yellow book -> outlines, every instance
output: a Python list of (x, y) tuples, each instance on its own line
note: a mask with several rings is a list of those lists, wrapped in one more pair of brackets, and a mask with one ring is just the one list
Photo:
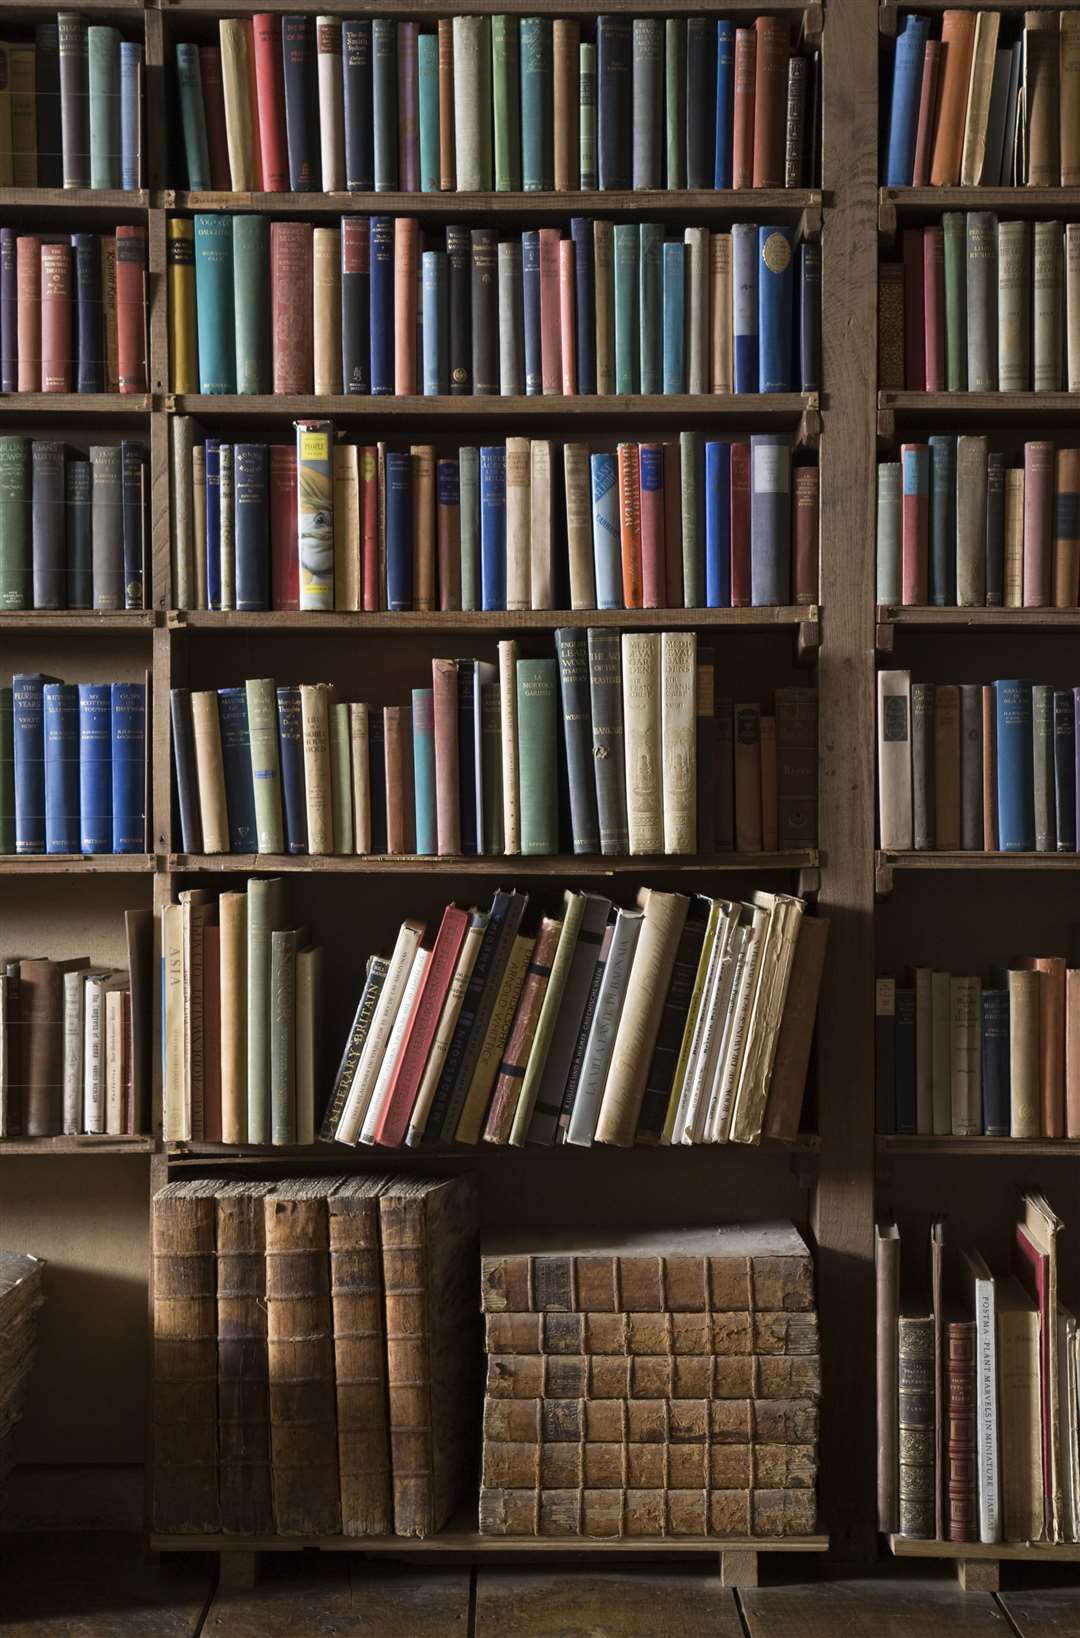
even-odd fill
[(175, 393), (197, 393), (199, 389), (197, 361), (197, 329), (195, 288), (193, 223), (191, 219), (171, 218), (167, 225), (167, 272), (170, 372), (170, 392)]
[(341, 316), (342, 312), (340, 230), (317, 227), (313, 231), (314, 357), (314, 388), (316, 396), (339, 395), (343, 392), (342, 379)]
[[(533, 937), (518, 934), (515, 939), (498, 992), (485, 1037), (464, 1102), (454, 1138), (459, 1143), (478, 1143), (498, 1069), (513, 1020), (535, 942)], [(444, 1139), (451, 1134), (443, 1133)]]
[(258, 161), (253, 120), (253, 71), (251, 22), (247, 19), (221, 19), (219, 26), (227, 142), (232, 192), (258, 191), (260, 185)]
[(35, 77), (35, 47), (28, 42), (9, 45), (12, 167), (14, 187), (33, 187), (38, 184)]

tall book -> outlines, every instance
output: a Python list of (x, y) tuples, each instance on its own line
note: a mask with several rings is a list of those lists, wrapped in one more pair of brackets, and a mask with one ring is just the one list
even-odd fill
[(386, 1390), (386, 1351), (379, 1221), (379, 1197), (391, 1185), (388, 1177), (378, 1175), (344, 1179), (329, 1197), (329, 1247), (342, 1531), (345, 1536), (387, 1535), (392, 1527), (390, 1458)]

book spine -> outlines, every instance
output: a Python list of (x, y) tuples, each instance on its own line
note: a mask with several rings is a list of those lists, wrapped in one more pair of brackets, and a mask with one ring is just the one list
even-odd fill
[(256, 832), (252, 771), (246, 693), (243, 687), (222, 689), (218, 691), (221, 751), (228, 822), (229, 850), (236, 853), (248, 853), (255, 850)]
[(642, 444), (639, 448), (642, 607), (665, 607), (667, 603), (667, 571), (665, 531), (664, 458), (662, 444)]
[(504, 446), (483, 446), (479, 452), (479, 505), (482, 608), (486, 610), (506, 609), (506, 454)]
[(707, 607), (729, 607), (731, 602), (731, 556), (730, 445), (709, 441), (705, 446), (705, 601)]
[(562, 923), (554, 918), (544, 917), (541, 921), (508, 1037), (500, 1059), (483, 1134), (486, 1142), (504, 1143), (508, 1141), (523, 1090), (540, 1019), (550, 982)]
[(791, 532), (791, 444), (786, 435), (756, 435), (751, 438), (751, 480), (752, 602), (755, 606), (787, 604), (790, 600), (791, 574), (790, 548)]
[(597, 122), (597, 67), (596, 46), (594, 42), (581, 41), (579, 53), (579, 101), (580, 105), (579, 144), (580, 188), (585, 191), (598, 189)]
[(1032, 285), (1033, 329), (1033, 384), (1035, 392), (1052, 392), (1060, 390), (1062, 384), (1063, 334), (1062, 312), (1064, 283), (1062, 230), (1059, 222), (1036, 222), (1034, 229), (1034, 247)]
[(693, 853), (697, 851), (696, 804), (697, 793), (696, 740), (696, 633), (664, 632), (661, 636), (660, 678), (661, 688), (660, 713), (662, 760), (663, 818), (663, 851), (668, 854)]
[(461, 853), (460, 781), (458, 747), (458, 673), (456, 661), (436, 659), (433, 663), (433, 708), (438, 855), (453, 856)]
[(464, 16), (453, 19), (453, 42), (456, 166), (458, 191), (486, 191), (492, 188), (492, 127), (493, 123), (491, 26), (489, 18)]
[(562, 192), (577, 190), (580, 186), (580, 39), (581, 27), (578, 19), (556, 18), (553, 23), (552, 63), (553, 68), (552, 116), (553, 134), (553, 181), (555, 190)]
[(629, 189), (632, 185), (632, 22), (631, 18), (606, 15), (598, 18), (596, 32), (597, 58), (597, 121), (598, 183), (601, 190)]
[(111, 851), (117, 854), (145, 852), (147, 847), (145, 797), (146, 789), (145, 729), (146, 725), (146, 689), (143, 683), (114, 682), (111, 686), (110, 711), (111, 755)]
[(1069, 690), (1056, 690), (1053, 699), (1054, 718), (1055, 802), (1055, 826), (1057, 852), (1072, 852), (1076, 850), (1075, 728), (1072, 694)]
[(342, 22), (342, 85), (345, 188), (351, 192), (373, 191), (375, 185), (373, 141), (372, 20), (365, 18), (344, 18)]
[(454, 69), (453, 20), (447, 17), (438, 19), (438, 85), (439, 107), (439, 191), (454, 191), (456, 183), (456, 139), (454, 113)]
[[(92, 469), (90, 461), (68, 461), (65, 470), (65, 504), (67, 521), (66, 598), (67, 606), (72, 609), (89, 609), (93, 607), (91, 514), (92, 510)], [(2, 518), (3, 450), (0, 441), (0, 518)], [(3, 524), (0, 520), (0, 539), (3, 539)], [(3, 593), (0, 589), (0, 606), (3, 606)]]
[(732, 272), (734, 387), (735, 393), (754, 393), (758, 391), (759, 342), (758, 337), (758, 230), (750, 224), (737, 223), (732, 226)]
[(1034, 851), (1035, 829), (1032, 780), (1033, 754), (1033, 691), (1030, 682), (1010, 680), (995, 682), (997, 713), (996, 720), (997, 794), (999, 845), (1002, 851)]
[(1023, 553), (1023, 607), (1044, 607), (1050, 604), (1052, 592), (1052, 557), (1053, 491), (1055, 467), (1054, 445), (1043, 440), (1024, 444)]
[(78, 690), (75, 685), (45, 683), (43, 690), (44, 773), (44, 852), (49, 853), (78, 853), (80, 849), (79, 805)]
[[(553, 116), (554, 91), (552, 22), (548, 17), (521, 18), (520, 27), (520, 102), (522, 186), (526, 192), (551, 191), (554, 187)], [(508, 112), (511, 118), (516, 111), (512, 102)], [(496, 104), (496, 132), (498, 128), (498, 104)]]
[(918, 106), (923, 74), (923, 64), (929, 26), (929, 20), (923, 17), (908, 16), (902, 20), (895, 47), (884, 179), (885, 185), (891, 187), (912, 186), (913, 178)]
[(755, 102), (757, 37), (752, 28), (737, 28), (735, 32), (733, 89), (733, 138), (732, 185), (736, 190), (753, 187), (753, 157), (755, 133)]
[(573, 849), (576, 854), (594, 854), (600, 851), (595, 780), (593, 770), (593, 729), (589, 693), (590, 670), (587, 631), (579, 628), (562, 628), (555, 633), (570, 803)]
[(784, 392), (792, 390), (792, 325), (794, 278), (791, 230), (777, 227), (758, 227), (758, 244), (760, 263), (758, 270), (759, 330), (758, 390), (762, 392)]
[(901, 1535), (917, 1538), (932, 1537), (934, 1530), (935, 1478), (931, 1437), (934, 1422), (933, 1319), (901, 1315), (898, 1324), (898, 1408), (899, 1526)]
[(647, 854), (663, 852), (663, 768), (661, 742), (661, 647), (659, 634), (623, 635), (621, 646), (626, 794), (630, 854)]
[(525, 857), (558, 853), (558, 825), (556, 767), (556, 665), (554, 660), (518, 660), (516, 676), (518, 758), (520, 773), (520, 851)]
[(120, 445), (91, 446), (90, 452), (91, 480), (91, 542), (93, 607), (100, 611), (119, 610), (125, 606), (124, 582), (122, 467), (122, 450)]
[(331, 424), (325, 421), (296, 422), (297, 496), (297, 527), (299, 547), (299, 605), (301, 609), (327, 609), (333, 607), (334, 575), (333, 492), (331, 450)]
[(89, 48), (87, 23), (76, 14), (60, 12), (58, 16), (59, 44), (59, 74), (63, 188), (86, 188), (91, 186), (89, 108)]
[(821, 384), (821, 245), (815, 242), (808, 242), (799, 246), (799, 322), (800, 390), (805, 391), (819, 391)]
[(300, 695), (308, 854), (327, 855), (334, 851), (331, 762), (330, 757), (330, 728), (331, 686), (326, 684), (308, 685), (300, 684)]
[(632, 144), (632, 184), (635, 189), (658, 189), (661, 185), (662, 85), (664, 73), (664, 20), (658, 17), (632, 19), (632, 81), (631, 102), (633, 117)]

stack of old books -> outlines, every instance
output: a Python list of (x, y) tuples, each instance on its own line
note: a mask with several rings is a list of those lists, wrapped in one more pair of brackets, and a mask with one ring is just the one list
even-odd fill
[(43, 1301), (42, 1276), (45, 1265), (42, 1260), (26, 1253), (0, 1252), (0, 1484), (14, 1465), (14, 1432), (23, 1412), (28, 1384), (36, 1347), (36, 1311)]
[(710, 1228), (568, 1234), (538, 1242), (519, 1236), (485, 1244), (481, 1260), (487, 1355), (480, 1531), (489, 1535), (627, 1537), (713, 1536), (745, 1539), (808, 1534), (814, 1530), (820, 1368), (811, 1253), (793, 1224), (778, 1222)]

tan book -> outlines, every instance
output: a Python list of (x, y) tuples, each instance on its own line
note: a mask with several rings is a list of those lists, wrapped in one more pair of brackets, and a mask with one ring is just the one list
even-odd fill
[(171, 418), (172, 537), (173, 541), (173, 578), (172, 593), (177, 609), (188, 610), (196, 607), (195, 531), (192, 478), (193, 464), (193, 423), (190, 416), (178, 415)]
[(252, 116), (254, 72), (252, 57), (252, 26), (249, 19), (221, 19), (219, 23), (222, 77), (229, 165), (232, 191), (238, 193), (258, 191), (260, 187), (258, 154)]
[(352, 442), (333, 446), (333, 535), (334, 606), (336, 610), (359, 610), (362, 606), (361, 589), (362, 579), (359, 495), (358, 448)]
[(314, 391), (319, 396), (342, 394), (341, 313), (341, 268), (340, 229), (316, 227), (313, 233), (314, 364)]
[[(1080, 223), (1065, 223), (1065, 318), (1066, 340), (1066, 384), (1069, 391), (1080, 391)], [(1077, 115), (1077, 130), (1080, 135), (1080, 109)], [(1080, 13), (1073, 14), (1080, 23)]]
[(438, 23), (438, 89), (439, 111), (440, 191), (454, 191), (456, 187), (455, 129), (454, 112), (454, 55), (452, 18), (439, 18)]
[(553, 502), (551, 476), (552, 446), (547, 439), (532, 439), (530, 449), (530, 515), (529, 538), (530, 588), (531, 607), (535, 610), (548, 610), (555, 606), (553, 548)]
[(752, 900), (759, 909), (769, 910), (770, 918), (763, 946), (755, 990), (744, 1028), (746, 1041), (734, 1094), (730, 1125), (730, 1139), (735, 1142), (758, 1143), (762, 1134), (781, 1027), (805, 907), (802, 901), (789, 895), (756, 892)]
[(1024, 14), (1024, 92), (1027, 124), (1026, 128), (1027, 182), (1028, 186), (1055, 187), (1060, 184), (1060, 134), (1059, 19), (1057, 11), (1028, 10)]
[(200, 1140), (205, 1136), (204, 1119), (204, 1097), (206, 1082), (204, 1011), (204, 932), (209, 921), (216, 916), (216, 904), (211, 903), (213, 896), (207, 889), (188, 889), (180, 892), (184, 1002), (184, 1097), (189, 1116), (191, 1140)]
[[(629, 837), (630, 854), (653, 854), (663, 851), (664, 800), (661, 725), (661, 634), (652, 632), (638, 634), (624, 633), (621, 642), (626, 800)], [(693, 713), (693, 670), (691, 666), (690, 683), (690, 708)], [(695, 731), (691, 714), (691, 734)]]
[(218, 1476), (218, 1435), (217, 1322), (215, 1294), (215, 1179), (168, 1183), (154, 1196), (151, 1213), (153, 1269), (152, 1416), (152, 1514), (154, 1529), (167, 1532), (218, 1532), (221, 1527)]
[(1068, 968), (1065, 974), (1065, 1135), (1070, 1138), (1080, 1137), (1080, 970)]
[(486, 1116), (488, 1103), (519, 1000), (535, 941), (531, 936), (519, 934), (515, 937), (491, 1015), (487, 1030), (463, 1104), (454, 1138), (459, 1143), (478, 1143)]
[(595, 608), (595, 587), (592, 524), (591, 478), (588, 445), (569, 441), (563, 445), (565, 509), (569, 568), (571, 607), (576, 610)]
[(775, 1054), (764, 1125), (766, 1135), (794, 1141), (798, 1134), (830, 924), (826, 918), (804, 916), (801, 920)]
[(435, 452), (432, 445), (413, 445), (410, 449), (410, 464), (412, 484), (413, 564), (413, 591), (415, 608), (421, 612), (437, 609), (436, 554)]
[[(1080, 12), (1062, 10), (1059, 15), (1060, 31), (1059, 67), (1060, 71), (1060, 181), (1062, 186), (1073, 187), (1080, 185)], [(1065, 232), (1068, 240), (1069, 225)]]
[(520, 437), (507, 437), (505, 453), (506, 483), (506, 606), (508, 610), (522, 610), (531, 608), (531, 529), (530, 439)]
[(265, 1283), (265, 1198), (275, 1185), (268, 1182), (223, 1182), (218, 1185), (216, 1199), (219, 1487), (222, 1529), (231, 1534), (270, 1534), (274, 1528), (270, 1473), (270, 1450)]
[(126, 1048), (124, 1022), (124, 999), (126, 980), (122, 978), (107, 982), (104, 990), (105, 1074), (105, 1115), (104, 1132), (120, 1136), (124, 1131), (124, 1103), (126, 1079)]
[(204, 853), (229, 853), (230, 845), (217, 693), (213, 690), (192, 691), (191, 702), (197, 782)]
[[(1077, 604), (1080, 564), (1078, 557), (1080, 545), (1073, 530), (1066, 530), (1054, 526), (1053, 547), (1053, 606), (1059, 608), (1075, 608)], [(1055, 491), (1057, 497), (1075, 495), (1080, 488), (1080, 448), (1057, 448), (1056, 455)]]
[(184, 1031), (183, 918), (179, 903), (164, 906), (161, 915), (161, 946), (165, 989), (163, 1031), (164, 1036), (163, 1091), (163, 1136), (167, 1142), (181, 1142), (191, 1140), (190, 1112), (185, 1099)]
[(593, 223), (594, 249), (594, 286), (596, 353), (596, 390), (598, 395), (612, 395), (615, 390), (614, 355), (613, 233), (612, 222), (597, 219)]
[(195, 608), (204, 609), (209, 608), (207, 582), (206, 530), (205, 444), (193, 443), (191, 453), (191, 478), (195, 592)]
[(369, 855), (372, 847), (369, 751), (369, 708), (367, 704), (352, 702), (349, 706), (353, 821), (354, 848), (357, 855)]
[(555, 191), (577, 191), (580, 185), (580, 22), (573, 18), (555, 18), (553, 25), (553, 172)]
[(328, 1199), (331, 1295), (333, 1311), (338, 1454), (341, 1494), (342, 1533), (349, 1537), (392, 1532), (390, 1453), (386, 1390), (386, 1345), (379, 1220), (379, 1197), (391, 1183), (390, 1177), (377, 1175), (344, 1179)]
[(711, 321), (710, 336), (710, 388), (713, 393), (729, 393), (734, 390), (733, 373), (732, 304), (732, 242), (730, 232), (714, 232), (711, 237), (710, 272)]
[(1007, 1542), (1042, 1540), (1045, 1526), (1041, 1398), (1039, 1312), (1015, 1276), (995, 1280), (996, 1332), (1002, 1534)]
[(246, 894), (242, 891), (221, 893), (218, 901), (220, 929), (221, 1058), (222, 1141), (228, 1144), (243, 1144), (247, 1136), (247, 911)]
[(316, 1133), (315, 1113), (320, 1035), (323, 954), (321, 948), (308, 946), (297, 951), (295, 963), (295, 1091), (297, 1144), (314, 1145)]
[(989, 113), (999, 27), (999, 14), (995, 11), (981, 11), (976, 17), (972, 61), (965, 112), (960, 181), (962, 186), (976, 186), (981, 182), (985, 163)]
[(1005, 473), (1004, 522), (1004, 607), (1018, 608), (1023, 606), (1023, 561), (1025, 476), (1022, 468), (1008, 468)]
[(516, 675), (518, 648), (517, 639), (502, 639), (498, 644), (500, 707), (500, 732), (502, 776), (503, 828), (504, 853), (510, 856), (520, 854), (520, 817)]
[(694, 854), (697, 850), (696, 678), (697, 633), (684, 631), (664, 631), (661, 635), (661, 696), (660, 713), (663, 805), (663, 852), (670, 854)]
[(880, 845), (883, 849), (903, 851), (912, 849), (912, 772), (910, 714), (910, 672), (882, 670), (878, 674), (878, 761)]
[(1032, 256), (1029, 224), (1023, 220), (998, 223), (997, 289), (998, 301), (998, 360), (999, 386), (1001, 391), (1027, 391), (1031, 380), (1031, 292)]
[(330, 854), (334, 849), (329, 737), (329, 708), (333, 691), (331, 684), (300, 684), (308, 853), (314, 855)]
[(318, 97), (318, 125), (320, 141), (321, 175), (322, 190), (327, 193), (343, 191), (345, 186), (342, 33), (341, 18), (322, 14), (315, 19)]

